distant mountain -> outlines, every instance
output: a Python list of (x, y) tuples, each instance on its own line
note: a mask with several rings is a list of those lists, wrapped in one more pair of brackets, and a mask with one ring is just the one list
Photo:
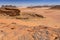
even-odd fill
[(51, 9), (60, 9), (60, 5), (56, 5), (50, 8)]
[(29, 6), (31, 7), (26, 7), (29, 8), (41, 8), (41, 6)]
[(30, 6), (26, 8), (38, 8), (47, 7), (51, 7), (51, 9), (53, 9), (60, 8), (60, 5), (45, 5), (41, 6)]
[(38, 8), (47, 7), (51, 7), (53, 6), (45, 5), (43, 6), (30, 6), (26, 8)]

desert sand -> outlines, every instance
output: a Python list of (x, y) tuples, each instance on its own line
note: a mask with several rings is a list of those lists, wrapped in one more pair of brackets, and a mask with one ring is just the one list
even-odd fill
[[(20, 16), (11, 17), (8, 15), (4, 16), (3, 14), (2, 17), (0, 13), (0, 40), (60, 40), (60, 33), (59, 35), (60, 31), (60, 10), (54, 10), (47, 8), (17, 8), (21, 11)], [(31, 16), (35, 14), (41, 15), (44, 17)], [(30, 14), (31, 14), (31, 15), (30, 16)]]

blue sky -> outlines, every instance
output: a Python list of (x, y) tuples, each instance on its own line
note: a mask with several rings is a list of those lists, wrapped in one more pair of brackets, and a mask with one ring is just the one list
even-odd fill
[(59, 5), (60, 4), (60, 0), (0, 0), (0, 5), (11, 5), (9, 4), (20, 6), (24, 6), (37, 5), (54, 5), (52, 4), (57, 5)]

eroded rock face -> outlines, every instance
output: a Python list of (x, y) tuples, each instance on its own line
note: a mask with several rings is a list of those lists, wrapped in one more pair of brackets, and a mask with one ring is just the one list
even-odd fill
[(2, 14), (6, 14), (10, 16), (16, 16), (20, 15), (20, 10), (14, 7), (15, 8), (9, 7), (1, 7), (0, 10), (1, 15)]

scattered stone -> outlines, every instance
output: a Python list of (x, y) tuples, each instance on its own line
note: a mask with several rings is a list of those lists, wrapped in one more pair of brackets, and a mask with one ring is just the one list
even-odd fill
[(10, 28), (13, 30), (15, 28)]

